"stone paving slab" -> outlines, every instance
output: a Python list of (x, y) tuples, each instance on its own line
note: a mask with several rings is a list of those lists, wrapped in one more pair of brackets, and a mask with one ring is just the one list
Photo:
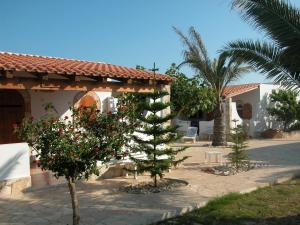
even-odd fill
[[(214, 148), (202, 147), (192, 147), (182, 154), (192, 156), (177, 169), (171, 171), (165, 176), (171, 178), (183, 179), (189, 182), (189, 186), (185, 188), (180, 188), (172, 192), (141, 195), (143, 194), (130, 194), (118, 192), (118, 188), (123, 185), (149, 179), (147, 176), (140, 176), (137, 181), (131, 178), (123, 178), (91, 181), (78, 184), (78, 190), (80, 207), (81, 221), (81, 225), (144, 225), (180, 214), (204, 205), (209, 200), (217, 196), (220, 196), (230, 192), (248, 192), (253, 190), (258, 187), (263, 187), (277, 180), (281, 181), (285, 178), (288, 178), (300, 172), (300, 141), (275, 140), (269, 141), (250, 141), (248, 153), (251, 159), (257, 161), (262, 161), (268, 163), (268, 167), (253, 170), (228, 177), (209, 174), (205, 173), (200, 170), (203, 166), (204, 158), (204, 152)], [(21, 197), (15, 198), (0, 198), (0, 225), (37, 225), (52, 224), (62, 225), (71, 224), (72, 213), (69, 193), (66, 186), (62, 185), (54, 188), (27, 193)], [(230, 152), (230, 148), (217, 148), (225, 155)]]

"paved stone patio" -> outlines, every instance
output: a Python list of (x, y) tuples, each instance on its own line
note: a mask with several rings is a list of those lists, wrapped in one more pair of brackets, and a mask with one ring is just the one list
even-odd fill
[[(300, 141), (292, 140), (254, 140), (249, 142), (249, 146), (248, 154), (252, 160), (262, 161), (267, 162), (270, 166), (253, 170), (228, 177), (212, 175), (200, 171), (204, 160), (204, 153), (209, 147), (194, 145), (182, 154), (192, 156), (177, 169), (170, 172), (165, 176), (172, 178), (183, 179), (189, 182), (189, 186), (185, 188), (181, 188), (169, 193), (163, 193), (143, 195), (120, 193), (117, 188), (123, 185), (149, 179), (144, 176), (140, 176), (137, 181), (133, 180), (132, 177), (113, 179), (91, 181), (78, 184), (78, 189), (81, 219), (81, 224), (88, 225), (143, 225), (176, 215), (203, 205), (210, 199), (230, 192), (239, 191), (250, 191), (258, 187), (265, 186), (279, 178), (285, 178), (297, 174), (300, 170)], [(0, 225), (37, 225), (52, 224), (61, 225), (71, 224), (72, 213), (69, 193), (66, 186), (62, 185), (57, 187), (27, 193), (17, 198), (0, 198)], [(217, 150), (222, 152), (226, 155), (231, 150), (227, 148), (218, 148)]]

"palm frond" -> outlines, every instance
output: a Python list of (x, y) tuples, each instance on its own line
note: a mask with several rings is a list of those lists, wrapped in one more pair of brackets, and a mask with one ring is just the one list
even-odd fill
[(300, 48), (300, 13), (299, 9), (292, 5), (288, 1), (278, 0), (233, 0), (233, 7), (239, 9), (241, 13), (243, 19), (252, 25), (256, 28), (265, 32), (276, 44), (282, 48), (286, 48), (286, 50), (299, 54)]
[(210, 75), (212, 73), (211, 68), (211, 63), (206, 49), (201, 37), (199, 33), (198, 34), (192, 26), (189, 30), (189, 36), (184, 35), (181, 31), (174, 27), (173, 26), (174, 31), (178, 34), (182, 41), (182, 42), (186, 48), (184, 49), (183, 53), (184, 61), (179, 65), (181, 66), (187, 64), (189, 65), (199, 73), (201, 73), (201, 76), (207, 83), (212, 84), (213, 82)]
[(300, 87), (300, 81), (296, 75), (292, 75), (289, 71), (285, 63), (287, 59), (282, 57), (283, 50), (279, 48), (271, 43), (257, 41), (247, 40), (239, 40), (234, 42), (230, 42), (223, 50), (224, 54), (226, 54), (236, 60), (240, 60), (250, 65), (254, 69), (267, 75), (267, 79), (274, 79), (274, 82), (288, 87), (289, 85), (291, 88)]
[(175, 32), (179, 35), (185, 47), (186, 47), (183, 52), (184, 58), (184, 62), (179, 65), (188, 64), (192, 68), (196, 70), (198, 74), (198, 77), (216, 91), (216, 94), (220, 97), (223, 91), (225, 86), (231, 82), (237, 79), (244, 73), (249, 72), (249, 67), (243, 65), (242, 61), (236, 58), (229, 57), (227, 53), (220, 54), (218, 58), (212, 60), (209, 58), (207, 50), (201, 37), (199, 33), (192, 27), (189, 30), (189, 36), (186, 36), (180, 31), (176, 28), (174, 28)]
[(206, 48), (202, 39), (200, 35), (195, 29), (194, 27), (190, 27), (189, 33), (190, 31), (190, 36), (195, 44), (195, 46), (197, 45), (203, 56), (203, 59), (208, 63), (206, 64), (210, 64), (210, 59)]

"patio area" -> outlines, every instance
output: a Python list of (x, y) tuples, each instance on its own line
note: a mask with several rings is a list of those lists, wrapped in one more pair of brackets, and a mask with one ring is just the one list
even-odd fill
[[(88, 225), (137, 225), (148, 224), (173, 216), (183, 213), (196, 207), (202, 206), (209, 200), (215, 197), (231, 192), (245, 192), (253, 190), (258, 187), (265, 186), (272, 182), (285, 179), (297, 174), (300, 172), (300, 151), (299, 147), (300, 141), (294, 140), (253, 140), (249, 142), (248, 154), (251, 160), (265, 162), (269, 166), (230, 176), (218, 176), (211, 174), (205, 173), (200, 170), (204, 165), (205, 151), (216, 150), (221, 152), (225, 155), (230, 152), (230, 148), (218, 148), (214, 149), (206, 146), (206, 143), (201, 143), (191, 144), (192, 147), (182, 154), (190, 156), (179, 168), (171, 171), (166, 177), (186, 180), (190, 184), (186, 187), (177, 189), (172, 192), (167, 192), (143, 195), (122, 193), (118, 191), (119, 187), (127, 184), (149, 179), (147, 176), (139, 176), (137, 181), (130, 176), (127, 178), (122, 178), (90, 181), (78, 184), (78, 190), (81, 219), (81, 224)], [(70, 198), (67, 187), (63, 185), (26, 193), (18, 198), (0, 198), (0, 225), (14, 224), (14, 225), (71, 224), (72, 212)]]

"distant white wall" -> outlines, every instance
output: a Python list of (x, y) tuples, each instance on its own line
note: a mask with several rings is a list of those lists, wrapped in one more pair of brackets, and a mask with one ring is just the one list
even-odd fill
[(105, 112), (107, 107), (106, 103), (107, 104), (108, 104), (106, 100), (108, 98), (112, 96), (112, 92), (95, 92), (99, 98), (101, 102), (101, 108), (102, 112)]
[(0, 145), (0, 150), (1, 154), (0, 161), (0, 181), (7, 180), (16, 179), (30, 176), (29, 148), (27, 144), (27, 143), (18, 143), (14, 144), (4, 144)]
[(282, 127), (282, 123), (277, 121), (268, 114), (267, 109), (270, 105), (270, 101), (269, 97), (273, 90), (277, 90), (280, 89), (280, 85), (268, 84), (260, 84), (260, 102), (257, 114), (256, 124), (255, 125), (257, 130), (262, 131), (269, 129), (273, 129), (280, 128)]
[[(236, 106), (236, 102), (231, 102), (231, 108), (232, 112), (231, 113), (231, 117), (232, 121), (229, 122), (231, 123), (230, 126), (232, 128), (234, 128), (236, 124), (237, 125), (242, 125), (243, 123), (243, 121), (238, 114)], [(237, 122), (234, 122), (235, 121)]]
[(210, 120), (212, 121), (199, 121), (199, 135), (200, 137), (204, 135), (212, 134), (213, 132), (213, 130), (214, 120)]
[(183, 134), (185, 134), (187, 131), (188, 127), (190, 127), (191, 123), (191, 121), (190, 121), (181, 120), (177, 118), (172, 121), (174, 125), (176, 125), (180, 127), (176, 130), (179, 132)]
[(260, 84), (260, 98), (261, 100), (267, 95), (271, 94), (272, 91), (276, 89), (280, 89), (281, 88), (280, 85), (270, 84)]
[[(255, 136), (258, 131), (257, 124), (259, 123), (260, 119), (260, 114), (259, 116), (260, 110), (260, 90), (258, 87), (257, 89), (235, 96), (232, 98), (232, 102), (236, 102), (235, 103), (239, 101), (243, 102), (243, 104), (250, 103), (252, 107), (252, 118), (249, 120), (242, 119), (242, 124), (247, 126), (249, 135), (254, 136)], [(236, 108), (237, 105), (235, 104), (233, 109), (232, 107), (232, 112), (235, 116), (237, 120), (240, 120)]]
[[(270, 128), (281, 128), (281, 123), (276, 121), (269, 115), (267, 111), (267, 107), (269, 107), (269, 96), (273, 90), (281, 88), (279, 85), (269, 84), (260, 84), (259, 88), (243, 94), (241, 94), (232, 98), (232, 102), (242, 101), (244, 103), (242, 104), (249, 103), (252, 105), (252, 119), (248, 120), (242, 120), (243, 124), (247, 125), (249, 130), (249, 134), (254, 137), (259, 135), (259, 133)], [(237, 114), (236, 107), (232, 106), (232, 115)]]

